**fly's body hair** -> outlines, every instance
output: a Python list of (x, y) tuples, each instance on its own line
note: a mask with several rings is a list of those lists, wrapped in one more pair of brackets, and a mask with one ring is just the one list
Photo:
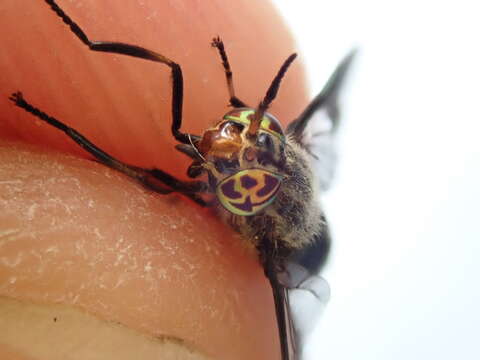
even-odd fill
[[(236, 215), (218, 205), (217, 210), (222, 219), (255, 245), (258, 245), (258, 240), (267, 237), (277, 251), (278, 257), (287, 258), (293, 250), (309, 246), (322, 232), (327, 224), (322, 220), (322, 213), (318, 199), (318, 188), (311, 169), (310, 160), (311, 155), (292, 137), (287, 137), (285, 145), (285, 161), (282, 165), (282, 170), (285, 175), (282, 185), (273, 203), (261, 213), (248, 217)], [(279, 171), (277, 167), (271, 164), (268, 169)]]

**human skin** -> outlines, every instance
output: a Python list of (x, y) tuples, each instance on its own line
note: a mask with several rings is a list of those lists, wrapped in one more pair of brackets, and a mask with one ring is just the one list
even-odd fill
[[(3, 0), (0, 5), (2, 47), (0, 61), (0, 315), (0, 339), (0, 358), (47, 359), (95, 355), (99, 358), (119, 358), (133, 349), (153, 349), (140, 356), (145, 359), (181, 353), (182, 349), (220, 359), (274, 359), (280, 356), (274, 309), (271, 292), (255, 253), (248, 243), (219, 221), (211, 209), (203, 209), (179, 195), (164, 196), (150, 192), (131, 179), (91, 160), (88, 154), (59, 131), (37, 120), (7, 100), (9, 93), (21, 90), (28, 101), (76, 129), (104, 150), (125, 162), (139, 166), (162, 168), (183, 179), (189, 160), (174, 149), (175, 142), (170, 132), (171, 93), (169, 68), (164, 65), (118, 55), (90, 52), (41, 0)], [(236, 92), (241, 99), (254, 107), (261, 99), (282, 62), (295, 50), (293, 40), (273, 7), (267, 2), (234, 1), (211, 1), (207, 2), (138, 0), (107, 2), (93, 0), (59, 1), (59, 5), (84, 29), (91, 40), (119, 41), (146, 47), (171, 58), (182, 66), (185, 82), (183, 130), (199, 135), (228, 111), (228, 94), (219, 56), (209, 45), (212, 37), (220, 35), (225, 43), (233, 70)], [(270, 111), (285, 124), (294, 119), (307, 104), (302, 67), (294, 62)], [(165, 348), (165, 344), (177, 344), (178, 348)], [(114, 346), (101, 346), (110, 341)]]

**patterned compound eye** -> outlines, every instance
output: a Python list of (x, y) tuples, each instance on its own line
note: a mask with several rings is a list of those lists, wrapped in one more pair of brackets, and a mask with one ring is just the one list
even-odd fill
[(280, 140), (285, 141), (285, 137), (279, 121), (269, 113), (265, 113), (260, 125), (260, 129), (270, 133), (271, 134), (279, 138)]
[(245, 216), (250, 216), (255, 214), (270, 204), (275, 198), (280, 186), (282, 180), (282, 176), (262, 169), (246, 169), (238, 172), (231, 176), (226, 178), (218, 184), (216, 191), (217, 196), (221, 204), (229, 211), (236, 215)]
[[(267, 132), (275, 136), (281, 140), (281, 141), (285, 141), (285, 137), (281, 126), (278, 120), (272, 115), (268, 113), (265, 113), (260, 124), (260, 128), (259, 129)], [(224, 116), (223, 120), (233, 121), (248, 127), (252, 120), (255, 113), (255, 109), (249, 108), (240, 108), (231, 111)]]

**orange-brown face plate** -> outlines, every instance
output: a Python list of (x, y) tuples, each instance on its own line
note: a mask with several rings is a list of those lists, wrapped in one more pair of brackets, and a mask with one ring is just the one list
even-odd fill
[(238, 153), (242, 146), (241, 130), (237, 127), (227, 122), (221, 122), (216, 128), (208, 130), (205, 132), (198, 146), (199, 151), (204, 155), (209, 155), (222, 158), (231, 158), (234, 154)]

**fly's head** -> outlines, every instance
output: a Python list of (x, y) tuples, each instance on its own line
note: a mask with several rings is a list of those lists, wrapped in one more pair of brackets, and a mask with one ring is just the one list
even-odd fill
[(285, 175), (286, 158), (285, 153), (285, 137), (279, 122), (270, 114), (266, 112), (269, 106), (276, 96), (282, 79), (290, 65), (296, 57), (294, 53), (287, 58), (274, 78), (263, 99), (256, 108), (237, 106), (244, 103), (234, 96), (230, 70), (222, 42), (218, 38), (213, 44), (220, 52), (227, 77), (231, 97), (229, 102), (236, 108), (229, 112), (213, 127), (206, 130), (202, 136), (195, 139), (190, 139), (191, 145), (179, 144), (176, 148), (195, 160), (188, 170), (188, 175), (193, 178), (206, 171), (208, 175), (210, 191), (215, 193), (221, 205), (233, 215), (246, 216), (252, 216), (264, 209), (275, 200)]
[(210, 184), (224, 208), (236, 215), (245, 216), (255, 215), (273, 202), (284, 178), (283, 171), (285, 163), (285, 137), (281, 126), (277, 119), (267, 112), (263, 112), (261, 118), (257, 119), (257, 110), (252, 108), (237, 108), (227, 113), (214, 127), (206, 130), (201, 139), (197, 144), (197, 148), (204, 161), (204, 167), (207, 171), (210, 179)]

